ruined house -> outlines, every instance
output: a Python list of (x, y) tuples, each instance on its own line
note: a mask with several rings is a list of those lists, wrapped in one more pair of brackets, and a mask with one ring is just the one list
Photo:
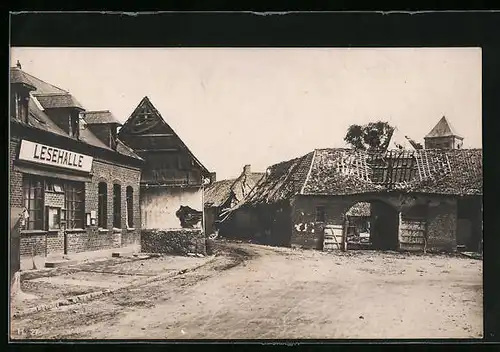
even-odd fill
[(198, 247), (189, 251), (204, 251), (203, 220), (203, 188), (209, 184), (212, 175), (192, 153), (147, 97), (145, 96), (119, 131), (119, 138), (124, 141), (139, 155), (144, 159), (145, 163), (142, 170), (140, 184), (141, 189), (140, 196), (141, 222), (142, 228), (141, 243), (143, 250), (152, 251), (164, 251), (168, 252), (186, 250), (180, 248), (174, 249), (168, 239), (176, 239), (184, 244), (177, 243), (176, 246)]
[(232, 211), (237, 212), (245, 211), (253, 214), (255, 220), (254, 227), (250, 229), (255, 238), (269, 244), (321, 249), (323, 245), (323, 233), (326, 225), (330, 225), (342, 231), (349, 225), (346, 214), (358, 202), (370, 202), (370, 237), (373, 248), (397, 250), (439, 250), (452, 251), (462, 248), (476, 250), (482, 234), (482, 149), (437, 149), (391, 150), (381, 153), (373, 153), (337, 148), (316, 150), (301, 157), (277, 164), (268, 168), (266, 175), (250, 194), (245, 202)]
[(245, 165), (240, 176), (234, 179), (224, 180), (218, 181), (206, 188), (205, 193), (204, 205), (205, 213), (205, 233), (211, 233), (216, 232), (223, 237), (241, 236), (245, 236), (245, 230), (248, 226), (249, 219), (239, 212), (234, 218), (226, 210), (233, 208), (241, 202), (244, 201), (250, 192), (264, 175), (264, 173), (252, 172), (251, 165)]

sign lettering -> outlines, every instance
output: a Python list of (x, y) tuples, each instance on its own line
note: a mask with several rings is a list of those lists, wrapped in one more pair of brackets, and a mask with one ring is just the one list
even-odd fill
[(19, 159), (36, 163), (50, 165), (63, 168), (77, 170), (87, 172), (91, 172), (93, 157), (87, 155), (81, 154), (63, 149), (53, 147), (25, 140), (22, 140), (19, 156)]

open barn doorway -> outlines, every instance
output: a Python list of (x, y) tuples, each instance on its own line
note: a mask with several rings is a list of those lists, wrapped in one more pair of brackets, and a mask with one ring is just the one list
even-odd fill
[(344, 233), (346, 233), (347, 249), (368, 249), (391, 250), (398, 250), (399, 241), (399, 213), (396, 208), (380, 200), (373, 200), (369, 201), (356, 203), (347, 210), (345, 217)]

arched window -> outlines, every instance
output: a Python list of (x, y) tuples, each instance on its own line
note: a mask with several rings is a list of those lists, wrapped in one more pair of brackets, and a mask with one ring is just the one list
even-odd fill
[(98, 227), (103, 228), (107, 228), (107, 184), (104, 182), (102, 182), (98, 184)]
[(126, 189), (126, 196), (127, 216), (127, 226), (128, 228), (132, 228), (134, 227), (133, 218), (133, 188), (129, 185)]
[(118, 184), (114, 184), (113, 187), (113, 227), (116, 228), (121, 228), (121, 186)]

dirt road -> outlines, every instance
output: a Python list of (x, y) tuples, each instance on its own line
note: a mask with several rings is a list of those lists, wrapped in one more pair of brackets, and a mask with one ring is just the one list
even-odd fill
[(13, 338), (21, 338), (24, 331), (34, 331), (31, 338), (56, 339), (242, 339), (373, 338), (482, 338), (482, 261), (458, 257), (430, 255), (412, 255), (366, 251), (356, 251), (334, 254), (267, 247), (249, 244), (228, 244), (232, 255), (222, 256), (196, 270), (167, 280), (155, 282), (133, 289), (129, 289), (86, 303), (64, 307), (16, 319), (12, 323)]

